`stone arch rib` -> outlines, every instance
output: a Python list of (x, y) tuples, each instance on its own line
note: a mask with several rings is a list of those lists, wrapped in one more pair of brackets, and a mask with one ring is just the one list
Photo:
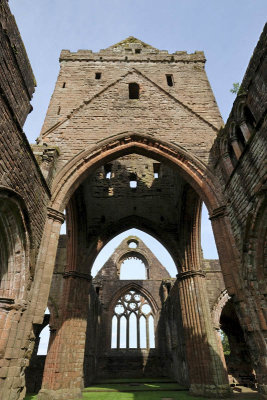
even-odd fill
[(123, 155), (134, 153), (140, 154), (151, 157), (170, 164), (177, 168), (182, 177), (194, 188), (205, 202), (210, 211), (222, 205), (222, 197), (214, 176), (205, 164), (190, 154), (182, 147), (164, 142), (150, 135), (130, 133), (126, 132), (100, 142), (92, 149), (81, 152), (76, 157), (66, 164), (64, 168), (59, 173), (55, 179), (52, 188), (52, 200), (51, 207), (59, 211), (63, 211), (71, 196), (79, 185), (91, 171), (108, 162)]

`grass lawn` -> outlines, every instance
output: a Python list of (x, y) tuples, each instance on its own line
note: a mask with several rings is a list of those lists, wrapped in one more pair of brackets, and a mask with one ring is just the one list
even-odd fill
[[(152, 392), (146, 391), (148, 392), (136, 392), (132, 393), (122, 392), (87, 392), (83, 393), (83, 399), (86, 400), (160, 400), (163, 398), (171, 398), (177, 400), (196, 400), (196, 398), (189, 395), (188, 392), (164, 391)], [(27, 395), (25, 400), (37, 400), (37, 395)], [(197, 400), (206, 400), (208, 399), (199, 398), (198, 396)]]
[[(176, 400), (208, 400), (201, 397), (194, 397), (188, 394), (190, 393), (176, 383), (164, 378), (152, 379), (145, 378), (143, 379), (115, 379), (107, 381), (102, 381), (94, 384), (83, 391), (83, 400), (161, 400), (165, 398)], [(233, 400), (259, 400), (259, 394), (251, 392), (245, 393), (234, 393)], [(31, 394), (33, 395), (28, 394), (24, 400), (37, 400), (37, 395)], [(214, 398), (212, 400), (220, 400)]]
[(186, 389), (177, 384), (172, 382), (168, 383), (162, 382), (154, 382), (146, 383), (142, 382), (138, 383), (132, 383), (132, 385), (128, 383), (120, 383), (119, 384), (113, 383), (108, 384), (108, 383), (95, 384), (85, 389), (84, 392), (93, 392), (97, 391), (99, 392), (103, 391), (106, 392), (113, 391), (118, 392), (122, 392), (157, 391), (161, 391), (166, 390), (171, 391), (182, 390)]

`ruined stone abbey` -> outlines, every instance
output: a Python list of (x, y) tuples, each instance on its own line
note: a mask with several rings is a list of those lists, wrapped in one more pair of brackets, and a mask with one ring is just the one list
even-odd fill
[[(79, 398), (84, 387), (99, 378), (134, 377), (171, 377), (195, 395), (217, 398), (230, 396), (232, 382), (255, 386), (260, 394), (267, 397), (267, 330), (266, 191), (267, 71), (267, 25), (263, 31), (250, 62), (228, 119), (224, 125), (205, 72), (205, 56), (201, 51), (190, 54), (180, 51), (170, 54), (131, 37), (97, 53), (88, 50), (62, 51), (60, 57), (60, 71), (41, 132), (35, 145), (29, 144), (23, 131), (23, 125), (31, 108), (30, 102), (35, 88), (35, 80), (17, 27), (6, 0), (1, 0), (0, 27), (0, 369), (0, 400), (23, 400), (27, 391), (39, 393), (38, 400), (67, 400)], [(177, 268), (177, 278), (171, 278), (167, 270), (139, 237), (130, 236), (123, 240), (95, 277), (91, 277), (91, 268), (98, 254), (111, 239), (130, 228), (137, 228), (156, 238), (170, 253)], [(220, 260), (203, 259), (200, 241), (200, 218), (203, 201), (208, 210)], [(144, 279), (119, 279), (123, 262), (132, 257), (141, 260), (145, 267)], [(47, 356), (37, 356), (40, 331), (49, 324), (50, 338)], [(225, 358), (219, 329), (227, 335), (231, 351)], [(134, 340), (130, 334), (130, 326), (137, 330)], [(66, 234), (60, 234), (61, 226), (66, 221)], [(51, 316), (44, 314), (47, 307)]]

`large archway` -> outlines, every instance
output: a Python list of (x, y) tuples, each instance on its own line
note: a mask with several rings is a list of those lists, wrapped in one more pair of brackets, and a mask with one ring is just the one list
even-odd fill
[[(55, 345), (47, 358), (46, 369), (49, 373), (44, 376), (42, 393), (57, 386), (51, 367), (57, 357), (58, 347), (63, 346), (67, 329), (74, 329), (76, 319), (83, 319), (81, 334), (86, 328), (86, 299), (91, 278), (87, 265), (92, 265), (94, 259), (113, 234), (127, 227), (130, 221), (138, 226), (139, 222), (158, 237), (162, 237), (162, 243), (166, 242), (180, 272), (178, 288), (180, 294), (184, 328), (186, 332), (196, 328), (191, 327), (192, 321), (198, 320), (199, 307), (203, 307), (203, 315), (210, 313), (207, 298), (198, 295), (187, 298), (190, 284), (199, 292), (205, 291), (205, 275), (201, 272), (200, 227), (201, 203), (205, 201), (210, 212), (220, 253), (225, 262), (223, 270), (228, 281), (230, 290), (234, 290), (228, 271), (236, 260), (223, 210), (222, 197), (210, 172), (206, 166), (177, 146), (171, 146), (147, 136), (123, 134), (100, 145), (91, 152), (86, 151), (80, 154), (64, 167), (55, 179), (52, 189), (52, 199), (44, 238), (45, 244), (55, 259), (56, 246), (45, 241), (52, 235), (59, 235), (60, 223), (63, 219), (62, 211), (66, 208), (67, 228), (67, 255), (64, 286), (64, 303), (61, 310), (65, 320), (60, 323)], [(216, 345), (210, 317), (203, 322), (199, 322), (199, 331), (195, 338), (195, 353), (208, 354), (204, 362), (207, 368), (199, 373), (199, 366), (193, 367), (194, 361), (187, 361), (190, 366), (189, 380), (192, 390), (205, 394), (207, 384), (217, 382), (218, 390), (226, 390), (225, 381), (225, 372)], [(141, 159), (140, 165), (150, 171), (155, 163), (160, 164), (168, 185), (164, 186), (164, 179), (158, 184), (158, 172), (146, 180), (142, 178), (137, 167), (129, 167), (129, 163)], [(126, 202), (119, 208), (116, 204), (120, 192), (126, 198), (138, 198), (139, 190), (149, 197), (147, 208), (134, 205), (133, 201), (130, 209)], [(115, 168), (117, 176), (128, 177), (117, 181), (117, 187), (109, 185), (112, 180), (112, 168)], [(99, 214), (99, 207), (105, 201), (109, 201), (110, 207), (105, 214)], [(53, 269), (53, 258), (44, 261), (50, 274)], [(160, 202), (150, 202), (153, 197), (161, 200), (163, 211), (159, 212)], [(187, 357), (196, 357), (192, 352), (188, 341)], [(197, 338), (205, 335), (209, 338), (207, 344)], [(85, 305), (78, 309), (74, 306), (76, 301)], [(105, 194), (99, 194), (99, 181), (103, 188)], [(186, 338), (192, 341), (192, 334), (186, 333)], [(72, 395), (80, 393), (77, 386)], [(79, 360), (74, 361), (81, 366), (83, 361)], [(172, 195), (166, 196), (171, 187)], [(66, 376), (63, 367), (62, 376)], [(150, 175), (143, 172), (143, 177)], [(135, 185), (130, 184), (135, 181)]]

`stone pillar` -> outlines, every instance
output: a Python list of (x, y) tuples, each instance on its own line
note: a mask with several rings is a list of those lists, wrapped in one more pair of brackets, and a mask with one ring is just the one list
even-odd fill
[(217, 398), (226, 396), (230, 394), (230, 388), (228, 382), (227, 373), (222, 361), (217, 339), (212, 325), (211, 316), (206, 291), (205, 274), (199, 270), (190, 270), (177, 275), (183, 323), (185, 336), (187, 361), (189, 370), (190, 392), (195, 395)]
[(42, 388), (38, 395), (38, 400), (69, 400), (81, 397), (83, 386), (83, 372), (84, 356), (88, 310), (88, 295), (91, 282), (91, 276), (74, 271), (67, 271), (64, 276), (65, 279), (62, 299), (61, 312), (61, 322), (57, 332), (54, 336), (54, 340), (50, 340), (49, 351), (47, 355), (43, 379)]
[[(26, 392), (25, 381), (25, 368), (29, 365), (29, 361), (34, 347), (35, 336), (33, 332), (33, 324), (42, 324), (47, 303), (51, 282), (56, 254), (61, 224), (64, 220), (64, 215), (56, 210), (48, 208), (47, 218), (38, 257), (34, 279), (32, 286), (29, 292), (30, 301), (20, 300), (16, 302), (4, 305), (7, 313), (7, 318), (4, 322), (4, 328), (6, 331), (4, 337), (6, 344), (5, 354), (1, 354), (0, 367), (0, 400), (11, 400), (24, 398)], [(10, 329), (9, 334), (6, 329)]]
[(65, 219), (64, 214), (52, 208), (48, 208), (47, 218), (38, 257), (36, 273), (34, 279), (34, 288), (32, 302), (32, 307), (31, 311), (34, 316), (33, 323), (42, 324), (44, 315), (48, 300), (54, 268), (61, 226)]

